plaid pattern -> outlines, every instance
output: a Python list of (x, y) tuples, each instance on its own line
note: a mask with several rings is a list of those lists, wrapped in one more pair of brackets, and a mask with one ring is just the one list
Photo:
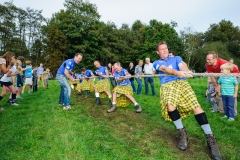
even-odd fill
[(131, 86), (132, 85), (129, 85), (125, 86), (116, 86), (113, 91), (114, 92), (116, 92), (121, 95), (117, 97), (116, 102), (116, 106), (118, 107), (122, 106), (120, 107), (125, 107), (129, 105), (131, 102), (125, 95), (125, 94), (129, 95), (133, 95), (133, 90)]
[(94, 79), (92, 78), (88, 80), (83, 80), (82, 83), (78, 83), (77, 88), (75, 89), (80, 90), (87, 90), (91, 92), (94, 91)]
[(100, 98), (106, 98), (107, 96), (107, 95), (104, 91), (108, 90), (109, 92), (110, 90), (110, 85), (108, 79), (103, 79), (105, 80), (101, 80), (97, 82), (98, 83), (94, 85), (96, 86), (94, 86), (100, 94)]
[(198, 102), (195, 94), (188, 82), (184, 80), (177, 80), (175, 81), (169, 82), (162, 85), (160, 89), (160, 103), (162, 107), (162, 114), (165, 119), (165, 120), (172, 121), (168, 114), (168, 109), (167, 104), (170, 104), (177, 108), (178, 112), (179, 111), (181, 118), (181, 119), (185, 118), (189, 116), (192, 109), (193, 110), (195, 108), (200, 106)]

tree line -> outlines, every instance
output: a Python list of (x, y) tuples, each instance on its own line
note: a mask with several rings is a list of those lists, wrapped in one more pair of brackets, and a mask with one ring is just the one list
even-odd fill
[(130, 62), (137, 64), (138, 60), (148, 57), (153, 61), (159, 58), (155, 51), (155, 47), (157, 43), (163, 40), (168, 43), (169, 50), (174, 51), (176, 55), (180, 55), (188, 65), (189, 67), (197, 72), (204, 72), (205, 59), (208, 51), (216, 51), (220, 57), (225, 59), (234, 58), (236, 64), (240, 65), (240, 30), (238, 26), (234, 26), (231, 21), (223, 20), (217, 24), (211, 24), (206, 32), (195, 32), (191, 27), (187, 27), (178, 34), (175, 29), (177, 26), (177, 22), (163, 23), (154, 19), (150, 20), (149, 24), (143, 24), (140, 20), (136, 20), (131, 26), (123, 23), (119, 28), (112, 22), (103, 23), (100, 19), (100, 15), (97, 10), (97, 6), (88, 1), (80, 0), (65, 0), (64, 5), (65, 8), (53, 14), (50, 19), (44, 18), (41, 11), (33, 9), (29, 7), (25, 9), (19, 8), (11, 1), (0, 4), (0, 56), (7, 51), (13, 51), (16, 56), (24, 56), (27, 60), (31, 60), (35, 66), (41, 63), (50, 68), (54, 75), (64, 59), (72, 58), (74, 54), (79, 52), (84, 54), (83, 62), (78, 66), (78, 69), (82, 67), (93, 69), (93, 60), (99, 60), (103, 66), (109, 63), (120, 62), (126, 68)]

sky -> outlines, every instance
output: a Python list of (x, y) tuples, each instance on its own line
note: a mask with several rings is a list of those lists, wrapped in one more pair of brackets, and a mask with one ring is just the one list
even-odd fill
[[(119, 28), (124, 23), (128, 24), (130, 28), (136, 20), (140, 20), (144, 24), (148, 25), (150, 20), (155, 19), (164, 23), (169, 23), (173, 21), (177, 22), (178, 26), (179, 27), (175, 28), (178, 32), (185, 29), (190, 27), (193, 31), (200, 32), (205, 32), (210, 26), (210, 24), (216, 24), (223, 20), (228, 20), (232, 22), (234, 26), (240, 26), (240, 0), (180, 0), (115, 0), (89, 0), (90, 3), (96, 4), (98, 12), (101, 16), (100, 20), (106, 23), (109, 21), (115, 23)], [(65, 0), (13, 0), (13, 4), (18, 7), (24, 9), (28, 7), (43, 11), (42, 14), (45, 18), (51, 18), (52, 14), (57, 12), (64, 8), (63, 4)], [(4, 2), (10, 0), (0, 0), (1, 5)]]

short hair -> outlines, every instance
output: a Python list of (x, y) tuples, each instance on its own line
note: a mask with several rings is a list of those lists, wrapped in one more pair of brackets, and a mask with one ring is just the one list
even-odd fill
[(85, 68), (80, 68), (82, 69), (79, 71), (84, 72), (87, 70)]
[(173, 51), (169, 51), (170, 54), (171, 52), (173, 56), (174, 55), (175, 57), (175, 53)]
[(76, 53), (74, 57), (78, 56), (79, 55), (83, 56), (82, 53)]
[(32, 62), (28, 60), (24, 63), (26, 63), (26, 65), (32, 64), (30, 63)]
[(233, 64), (226, 63), (222, 65), (221, 64), (220, 69), (226, 69), (232, 71), (234, 66), (233, 65)]
[(168, 44), (164, 41), (159, 42), (156, 46), (156, 51), (158, 51), (158, 48), (159, 46), (165, 44), (166, 45)]
[(218, 54), (217, 53), (213, 51), (210, 51), (206, 54), (208, 55), (212, 54), (213, 56), (213, 58), (217, 59), (218, 58)]
[(229, 61), (231, 60), (235, 61), (234, 60), (233, 58), (230, 58)]
[(18, 56), (17, 60), (19, 60), (23, 63), (25, 58), (22, 56)]

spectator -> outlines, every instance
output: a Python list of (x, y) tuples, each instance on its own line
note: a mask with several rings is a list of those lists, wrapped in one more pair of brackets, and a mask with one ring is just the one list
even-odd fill
[[(143, 69), (142, 68), (143, 64), (143, 60), (139, 60), (138, 64), (135, 68), (135, 75), (141, 75), (139, 76), (143, 75)], [(136, 77), (136, 80), (138, 84), (137, 93), (138, 96), (141, 92), (142, 86), (142, 77)]]
[[(153, 75), (155, 72), (155, 68), (154, 70), (153, 65), (154, 64), (150, 63), (150, 58), (146, 58), (145, 61), (146, 62), (144, 66), (144, 74), (147, 75)], [(152, 91), (152, 96), (153, 96), (157, 95), (155, 94), (154, 83), (154, 77), (144, 77), (145, 87), (145, 94), (148, 95), (148, 83), (150, 83)]]
[(37, 82), (39, 88), (39, 85), (41, 79), (42, 81), (42, 86), (44, 87), (43, 73), (44, 71), (43, 65), (41, 62), (40, 65), (37, 69), (37, 73), (38, 77)]
[[(220, 73), (221, 71), (220, 66), (226, 63), (228, 63), (229, 62), (223, 59), (219, 58), (218, 59), (218, 54), (212, 51), (211, 51), (207, 54), (206, 59), (207, 62), (206, 67), (206, 71), (209, 73)], [(220, 113), (224, 113), (223, 107), (222, 98), (218, 93), (219, 93), (219, 88), (216, 79), (212, 78), (212, 81), (216, 87), (217, 94), (216, 99), (217, 97), (217, 102), (219, 110)], [(235, 64), (231, 72), (232, 73), (239, 73), (238, 67)], [(235, 117), (237, 114), (237, 105), (235, 105)], [(235, 100), (235, 104), (237, 104), (237, 97)]]
[(210, 102), (212, 106), (211, 110), (212, 108), (211, 112), (218, 112), (218, 108), (216, 98), (216, 88), (212, 81), (211, 82), (211, 78), (209, 76), (208, 79), (208, 85), (206, 93), (207, 101), (208, 102)]
[[(130, 62), (128, 70), (128, 74), (129, 72), (132, 76), (133, 75), (135, 74), (135, 70), (134, 65), (132, 62)], [(134, 93), (136, 93), (136, 89), (134, 83), (134, 77), (132, 77), (128, 80), (130, 80), (132, 88)]]

